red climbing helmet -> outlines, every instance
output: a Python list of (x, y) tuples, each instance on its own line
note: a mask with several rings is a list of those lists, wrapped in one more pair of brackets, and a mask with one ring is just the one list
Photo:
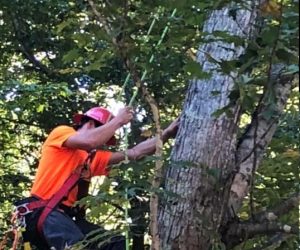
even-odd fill
[[(105, 108), (101, 107), (95, 107), (88, 110), (88, 111), (83, 114), (76, 114), (73, 116), (73, 120), (75, 124), (80, 124), (81, 121), (83, 117), (87, 117), (91, 118), (95, 120), (103, 125), (110, 121), (114, 116), (113, 115), (110, 111)], [(116, 145), (116, 139), (114, 135), (106, 144), (109, 145)]]
[(100, 107), (95, 107), (88, 110), (88, 111), (83, 114), (75, 114), (73, 118), (73, 122), (74, 120), (75, 124), (79, 124), (81, 121), (83, 117), (88, 117), (93, 119), (101, 123), (101, 124), (105, 124), (113, 117), (112, 113), (108, 110), (104, 108)]

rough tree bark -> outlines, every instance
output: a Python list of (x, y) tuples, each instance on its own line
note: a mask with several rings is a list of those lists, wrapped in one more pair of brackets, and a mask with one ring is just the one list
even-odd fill
[[(240, 108), (238, 104), (231, 105), (230, 115), (224, 114), (216, 118), (213, 113), (229, 104), (229, 95), (233, 88), (236, 75), (234, 71), (227, 74), (221, 73), (220, 66), (225, 61), (235, 60), (246, 51), (244, 47), (219, 41), (211, 42), (199, 47), (197, 58), (203, 69), (213, 75), (207, 80), (197, 80), (191, 82), (187, 93), (180, 125), (175, 144), (171, 156), (172, 163), (166, 173), (165, 189), (174, 195), (161, 203), (159, 214), (159, 231), (161, 242), (161, 250), (202, 250), (209, 249), (223, 242), (228, 250), (239, 244), (247, 238), (263, 233), (294, 233), (298, 231), (297, 226), (283, 225), (273, 220), (276, 216), (290, 207), (296, 207), (299, 201), (299, 196), (292, 197), (282, 208), (274, 209), (278, 214), (271, 212), (260, 221), (259, 214), (254, 220), (239, 222), (235, 218), (244, 198), (248, 193), (255, 170), (261, 161), (265, 150), (271, 140), (277, 126), (278, 121), (293, 87), (294, 75), (284, 73), (285, 65), (270, 65), (269, 73), (265, 85), (264, 94), (252, 116), (252, 120), (241, 139), (237, 139), (237, 126), (240, 116)], [(253, 34), (258, 15), (258, 9), (252, 1), (247, 10), (239, 9), (233, 16), (230, 8), (214, 11), (204, 26), (204, 31), (208, 33), (207, 39), (214, 38), (214, 31), (224, 31), (247, 40)], [(267, 101), (271, 95), (274, 99), (272, 105)], [(271, 119), (264, 115), (269, 112), (273, 112)]]
[[(216, 117), (213, 113), (229, 104), (229, 95), (234, 86), (235, 72), (226, 75), (221, 72), (218, 62), (235, 60), (245, 52), (244, 47), (219, 41), (207, 43), (199, 48), (197, 59), (205, 71), (212, 73), (211, 79), (192, 81), (189, 87), (181, 119), (181, 123), (171, 157), (173, 163), (167, 171), (165, 187), (169, 192), (175, 193), (181, 197), (173, 200), (169, 199), (160, 211), (159, 216), (159, 229), (161, 241), (161, 249), (184, 250), (200, 250), (210, 249), (213, 244), (217, 244), (220, 238), (219, 231), (227, 205), (228, 196), (232, 179), (232, 174), (235, 169), (235, 156), (237, 141), (236, 137), (239, 114), (239, 105), (232, 108), (232, 116), (223, 115)], [(204, 27), (204, 32), (224, 31), (236, 36), (247, 38), (252, 32), (256, 16), (256, 10), (238, 10), (235, 17), (229, 16), (230, 8), (224, 8), (213, 12)], [(208, 38), (214, 37), (212, 33)]]

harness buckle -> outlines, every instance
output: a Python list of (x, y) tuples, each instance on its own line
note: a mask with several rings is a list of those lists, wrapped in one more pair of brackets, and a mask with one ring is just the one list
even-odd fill
[(28, 206), (29, 203), (25, 203), (23, 204), (22, 204), (18, 206), (16, 206), (15, 210), (18, 214), (19, 216), (23, 216), (32, 212), (33, 211), (29, 209)]

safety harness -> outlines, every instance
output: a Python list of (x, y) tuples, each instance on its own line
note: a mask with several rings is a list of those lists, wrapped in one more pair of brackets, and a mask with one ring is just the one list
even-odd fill
[(87, 196), (88, 192), (89, 182), (86, 180), (89, 180), (91, 176), (90, 173), (90, 166), (97, 150), (92, 150), (88, 155), (84, 163), (78, 166), (66, 180), (59, 190), (48, 200), (43, 200), (41, 199), (16, 206), (15, 211), (20, 224), (26, 227), (25, 219), (25, 215), (30, 213), (39, 208), (43, 208), (38, 220), (37, 227), (39, 233), (43, 238), (43, 225), (47, 217), (53, 209), (57, 208), (60, 204), (68, 195), (72, 188), (76, 185), (82, 183), (79, 187), (77, 196), (79, 199)]

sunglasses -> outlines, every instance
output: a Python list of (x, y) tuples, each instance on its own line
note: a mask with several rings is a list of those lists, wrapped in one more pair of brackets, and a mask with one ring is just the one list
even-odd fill
[(99, 122), (94, 120), (95, 128), (97, 128), (103, 125), (103, 124)]

